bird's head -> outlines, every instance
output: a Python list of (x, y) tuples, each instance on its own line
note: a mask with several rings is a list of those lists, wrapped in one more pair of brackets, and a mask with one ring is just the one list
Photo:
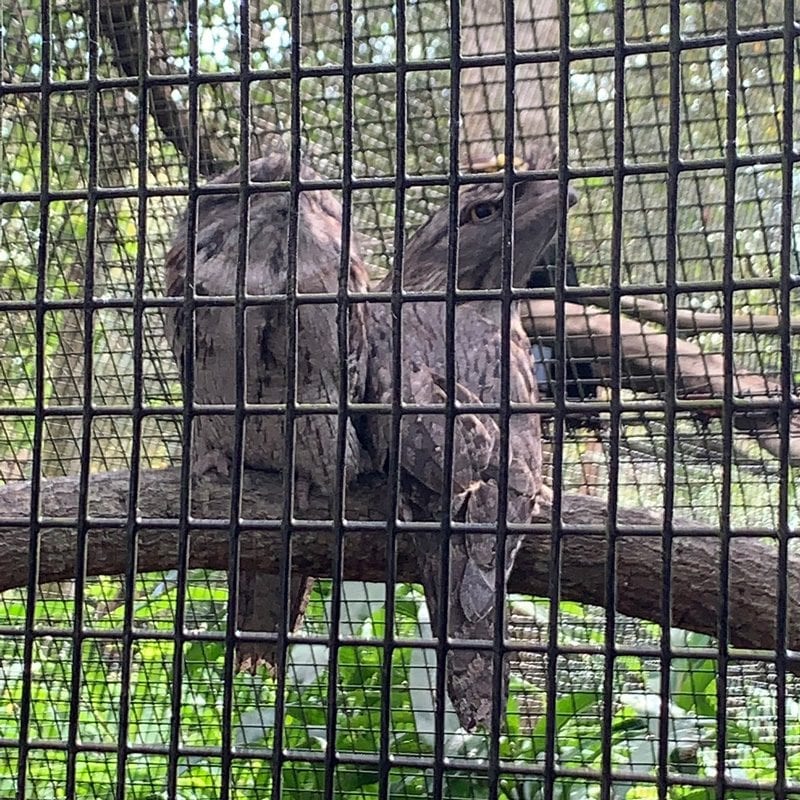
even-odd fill
[[(483, 183), (461, 186), (458, 198), (458, 253), (457, 282), (460, 289), (500, 288), (504, 229), (504, 186), (499, 183)], [(531, 266), (550, 242), (556, 232), (560, 194), (557, 180), (532, 178), (519, 180), (513, 187), (512, 223), (513, 227), (513, 286), (526, 286)], [(404, 262), (404, 285), (408, 288), (433, 290), (445, 288), (447, 277), (450, 208), (445, 205), (411, 236), (406, 246)], [(577, 200), (577, 194), (568, 189), (567, 201), (571, 207)], [(538, 159), (534, 168), (541, 170), (552, 164)], [(495, 170), (503, 164), (495, 159)]]

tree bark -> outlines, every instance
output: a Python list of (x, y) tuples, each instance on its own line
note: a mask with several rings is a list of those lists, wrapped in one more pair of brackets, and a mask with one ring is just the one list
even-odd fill
[[(784, 324), (779, 314), (758, 314), (746, 312), (732, 314), (730, 322), (733, 332), (738, 333), (780, 335), (785, 327), (791, 335), (800, 333), (800, 322), (790, 319)], [(679, 334), (695, 335), (704, 332), (723, 332), (725, 328), (725, 313), (721, 310), (714, 312), (704, 312), (687, 308), (678, 308), (675, 312), (676, 325)], [(647, 322), (651, 322), (666, 327), (669, 316), (668, 310), (662, 302), (639, 296), (625, 296), (620, 298), (620, 308), (622, 312)], [(611, 306), (611, 297), (593, 296), (591, 300), (592, 304), (608, 310)]]
[[(671, 550), (672, 606), (670, 619), (662, 618), (661, 602), (665, 552), (659, 517), (641, 509), (619, 509), (617, 523), (615, 608), (624, 614), (714, 635), (718, 630), (722, 541), (717, 528), (683, 521), (676, 525)], [(728, 580), (730, 642), (739, 648), (774, 650), (778, 598), (778, 547), (775, 541), (750, 536), (731, 539)], [(561, 516), (566, 533), (561, 540), (559, 571), (560, 598), (604, 606), (606, 602), (606, 502), (585, 496), (565, 496)], [(181, 485), (180, 468), (141, 472), (137, 510), (139, 528), (137, 572), (168, 570), (177, 567), (179, 533), (177, 516)], [(128, 472), (93, 474), (90, 483), (86, 575), (122, 574), (126, 568)], [(76, 577), (76, 520), (79, 484), (75, 476), (42, 481), (40, 494), (39, 583), (64, 580)], [(386, 579), (386, 540), (380, 524), (359, 524), (358, 520), (380, 521), (387, 487), (378, 479), (365, 479), (349, 490), (344, 540), (344, 577), (378, 582)], [(280, 476), (248, 471), (243, 476), (241, 558), (271, 572), (279, 568), (281, 552), (280, 516), (283, 502)], [(229, 559), (229, 482), (211, 474), (196, 482), (192, 490), (192, 522), (187, 526), (190, 534), (190, 566), (226, 570)], [(30, 483), (18, 482), (0, 488), (0, 591), (27, 585), (30, 557)], [(548, 596), (554, 567), (551, 558), (552, 537), (549, 528), (549, 509), (542, 510), (542, 529), (527, 536), (509, 582), (509, 591)], [(333, 535), (329, 526), (303, 522), (304, 529), (292, 533), (292, 561), (301, 572), (322, 577), (332, 575)], [(787, 572), (787, 647), (800, 650), (800, 559), (790, 555)], [(397, 580), (416, 580), (411, 537), (400, 531), (397, 538)], [(311, 496), (310, 512), (323, 520), (327, 515), (327, 500)], [(217, 520), (217, 529), (211, 529), (207, 520)]]
[[(460, 72), (461, 138), (461, 161), (470, 168), (474, 163), (503, 152), (507, 77), (505, 66), (464, 67)], [(515, 107), (513, 131), (508, 132), (515, 144), (514, 152), (525, 157), (541, 137), (556, 139), (558, 126), (558, 62), (554, 56), (550, 61), (516, 65), (514, 69)], [(500, 0), (465, 0), (461, 6), (461, 56), (502, 56), (506, 48), (505, 4)], [(557, 52), (560, 40), (559, 5), (555, 0), (522, 0), (516, 4), (514, 25), (515, 49), (519, 52)]]
[[(564, 306), (564, 329), (571, 356), (591, 360), (596, 377), (608, 384), (614, 350), (618, 348), (622, 366), (621, 387), (665, 398), (669, 355), (673, 348), (676, 354), (675, 393), (678, 400), (693, 401), (695, 413), (708, 416), (721, 415), (726, 394), (726, 375), (733, 370), (734, 426), (751, 434), (766, 451), (777, 458), (781, 457), (781, 437), (778, 405), (782, 397), (781, 387), (777, 382), (734, 365), (728, 366), (722, 353), (705, 353), (697, 343), (679, 339), (671, 340), (664, 331), (621, 315), (619, 337), (614, 336), (611, 313), (595, 306), (566, 302)], [(554, 339), (557, 331), (556, 302), (550, 298), (520, 302), (523, 326), (533, 341)], [(790, 418), (787, 454), (791, 464), (800, 464), (800, 414), (795, 410), (796, 398), (792, 397), (793, 410)]]

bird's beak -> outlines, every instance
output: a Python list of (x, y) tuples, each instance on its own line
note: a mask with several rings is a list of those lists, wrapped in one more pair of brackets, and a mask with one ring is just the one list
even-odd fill
[(580, 196), (578, 192), (573, 188), (568, 186), (567, 198), (568, 196), (568, 207), (571, 208), (575, 206), (579, 202)]

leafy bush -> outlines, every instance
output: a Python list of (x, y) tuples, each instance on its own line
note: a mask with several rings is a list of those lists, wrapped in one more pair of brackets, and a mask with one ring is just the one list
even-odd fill
[[(225, 672), (232, 667), (222, 634), (227, 611), (225, 583), (213, 574), (192, 573), (184, 607), (187, 634), (180, 643), (173, 634), (179, 597), (174, 573), (160, 580), (139, 578), (130, 634), (132, 642), (128, 661), (121, 636), (127, 628), (118, 584), (111, 579), (87, 585), (84, 607), (85, 634), (76, 653), (69, 625), (74, 624), (74, 600), (55, 596), (36, 603), (37, 632), (32, 641), (27, 798), (67, 798), (68, 775), (73, 773), (77, 797), (114, 798), (120, 742), (129, 744), (123, 772), (127, 797), (148, 800), (164, 797), (170, 781), (169, 755), (175, 733), (180, 743), (173, 779), (181, 798), (218, 798), (224, 770), (222, 751), (232, 746), (231, 797), (268, 798), (271, 791), (277, 681), (265, 671), (235, 675), (226, 692)], [(717, 671), (713, 658), (672, 658), (669, 676), (669, 702), (662, 723), (659, 671), (644, 657), (626, 655), (615, 658), (610, 690), (604, 691), (604, 631), (581, 605), (560, 604), (559, 648), (573, 653), (559, 658), (556, 702), (548, 716), (545, 687), (515, 676), (499, 749), (499, 796), (508, 800), (531, 800), (545, 796), (544, 771), (549, 750), (557, 772), (553, 795), (563, 800), (600, 797), (604, 762), (620, 777), (610, 781), (613, 798), (656, 798), (659, 762), (669, 771), (670, 797), (698, 800), (715, 796), (715, 789), (696, 784), (715, 775), (718, 745), (725, 747), (727, 779), (764, 782), (764, 791), (736, 790), (736, 798), (768, 797), (775, 777), (775, 693), (750, 687), (744, 724), (728, 714), (724, 736), (719, 736)], [(340, 643), (335, 654), (335, 728), (327, 720), (334, 652), (319, 640), (329, 635), (330, 583), (322, 583), (314, 593), (302, 636), (290, 649), (284, 691), (282, 797), (318, 796), (331, 778), (338, 796), (378, 797), (383, 773), (392, 797), (430, 797), (438, 779), (447, 798), (481, 798), (490, 796), (489, 736), (462, 732), (448, 701), (442, 721), (446, 768), (434, 770), (436, 715), (434, 707), (435, 649), (406, 646), (408, 640), (432, 636), (423, 597), (414, 585), (397, 586), (394, 606), (396, 647), (391, 649), (391, 669), (387, 669), (385, 586), (350, 582), (343, 586)], [(6, 595), (2, 625), (19, 633), (0, 640), (0, 737), (7, 743), (17, 741), (26, 682), (24, 644), (25, 603)], [(789, 774), (800, 774), (800, 707), (788, 700)], [(0, 750), (0, 796), (12, 796), (16, 787), (17, 747)], [(671, 644), (685, 652), (714, 646), (707, 638), (674, 630)], [(548, 603), (514, 598), (514, 611), (533, 620), (547, 616)], [(331, 734), (340, 760), (329, 775), (323, 757)], [(65, 745), (74, 738), (82, 744), (72, 763)], [(384, 688), (389, 691), (390, 720), (382, 715)], [(606, 698), (611, 703), (607, 736), (602, 714)], [(745, 721), (760, 717), (760, 730), (751, 730)], [(380, 728), (388, 722), (388, 735), (382, 741)], [(656, 625), (645, 630), (657, 642)]]

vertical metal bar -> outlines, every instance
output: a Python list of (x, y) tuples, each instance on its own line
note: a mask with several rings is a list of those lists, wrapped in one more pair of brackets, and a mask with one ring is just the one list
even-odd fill
[(670, 2), (669, 64), (669, 93), (670, 101), (667, 172), (667, 211), (665, 253), (666, 257), (666, 282), (665, 291), (667, 304), (666, 327), (667, 342), (674, 345), (667, 348), (664, 393), (665, 417), (665, 469), (662, 550), (663, 565), (661, 595), (660, 677), (659, 692), (661, 699), (658, 729), (657, 787), (660, 800), (666, 800), (668, 792), (670, 718), (669, 713), (671, 656), (671, 599), (673, 530), (675, 497), (676, 351), (674, 344), (677, 338), (677, 233), (678, 189), (680, 169), (681, 81), (681, 8), (679, 2)]
[(498, 487), (498, 511), (495, 553), (494, 621), (492, 691), (492, 703), (489, 732), (488, 782), (489, 797), (493, 799), (499, 797), (500, 777), (500, 741), (504, 691), (503, 666), (506, 652), (505, 619), (505, 589), (508, 491), (510, 411), (511, 359), (510, 336), (511, 330), (514, 225), (515, 158), (516, 64), (516, 49), (515, 34), (516, 8), (514, 0), (504, 0), (504, 119), (503, 226), (500, 282), (500, 400), (498, 420), (500, 435)]
[(35, 336), (34, 423), (31, 460), (32, 464), (29, 550), (23, 659), (22, 691), (20, 701), (18, 780), (18, 797), (27, 797), (27, 766), (30, 753), (30, 728), (33, 670), (37, 591), (40, 562), (39, 545), (41, 534), (40, 506), (43, 434), (45, 409), (45, 301), (47, 260), (49, 244), (50, 178), (50, 97), (52, 90), (51, 12), (49, 0), (43, 0), (41, 6), (41, 85), (40, 90), (41, 106), (39, 132), (40, 138), (40, 198), (37, 264), (37, 283), (35, 297)]
[(330, 639), (328, 669), (326, 736), (324, 795), (325, 800), (332, 800), (336, 795), (336, 774), (338, 659), (340, 644), (340, 628), (344, 557), (344, 524), (343, 519), (345, 482), (344, 477), (347, 454), (348, 362), (348, 288), (350, 265), (353, 158), (353, 0), (343, 0), (342, 73), (343, 86), (342, 199), (341, 255), (338, 280), (337, 315), (337, 327), (339, 351), (339, 399), (337, 413), (336, 476), (334, 493), (329, 507), (332, 517), (334, 548), (332, 570)]
[(548, 619), (548, 640), (547, 644), (545, 750), (543, 778), (545, 800), (552, 800), (555, 792), (556, 716), (560, 579), (563, 529), (561, 516), (563, 490), (562, 483), (566, 382), (565, 361), (566, 357), (564, 304), (565, 300), (567, 186), (569, 177), (567, 158), (569, 143), (570, 64), (571, 60), (570, 35), (570, 0), (561, 0), (560, 5), (558, 135), (559, 148), (558, 177), (561, 200), (558, 223), (557, 244), (558, 257), (555, 285), (556, 334), (554, 344), (556, 371), (553, 423), (553, 450), (552, 461), (553, 493), (551, 519), (551, 534), (548, 596), (550, 603)]
[[(180, 755), (183, 670), (183, 648), (186, 613), (186, 586), (189, 567), (189, 518), (191, 513), (192, 445), (194, 418), (194, 385), (195, 315), (196, 307), (194, 289), (195, 246), (197, 241), (197, 184), (199, 153), (199, 117), (197, 91), (198, 84), (198, 0), (188, 0), (187, 7), (188, 16), (189, 62), (187, 76), (189, 99), (188, 132), (188, 196), (186, 210), (186, 272), (183, 288), (182, 338), (184, 342), (183, 361), (179, 366), (182, 372), (183, 397), (181, 463), (180, 495), (178, 501), (178, 546), (177, 595), (175, 599), (175, 625), (173, 633), (172, 672), (173, 677), (170, 701), (169, 757), (167, 763), (167, 797), (175, 797), (178, 793), (178, 759)], [(147, 0), (140, 0), (140, 16), (147, 7)]]
[[(185, 279), (183, 285), (182, 323), (183, 357), (181, 365), (183, 394), (180, 492), (178, 503), (178, 536), (177, 581), (172, 668), (173, 677), (170, 701), (170, 730), (167, 772), (167, 797), (178, 796), (178, 761), (180, 754), (182, 707), (182, 683), (184, 667), (184, 646), (186, 595), (189, 560), (193, 436), (195, 368), (195, 257), (197, 233), (197, 190), (199, 151), (198, 75), (199, 71), (198, 20), (198, 0), (187, 0), (188, 26), (188, 194), (186, 216)], [(146, 0), (140, 0), (140, 16), (147, 4)]]
[(225, 800), (232, 796), (232, 762), (233, 738), (232, 725), (234, 701), (235, 655), (237, 640), (238, 603), (241, 538), (241, 505), (244, 464), (246, 413), (246, 319), (247, 275), (249, 259), (249, 212), (251, 191), (250, 172), (250, 57), (249, 0), (240, 0), (239, 10), (240, 32), (240, 73), (239, 77), (240, 97), (240, 133), (239, 148), (240, 154), (238, 254), (235, 281), (234, 315), (235, 319), (235, 382), (234, 441), (231, 467), (230, 534), (228, 568), (228, 613), (225, 638), (224, 685), (222, 710), (220, 799)]
[(622, 403), (621, 394), (621, 325), (620, 314), (622, 243), (624, 219), (626, 98), (625, 93), (626, 35), (624, 0), (616, 0), (614, 10), (614, 130), (610, 305), (611, 324), (610, 401), (609, 458), (610, 462), (607, 508), (606, 541), (604, 674), (603, 687), (601, 779), (601, 795), (604, 800), (611, 800), (613, 795), (612, 768), (612, 724), (614, 713), (614, 687), (616, 648), (616, 552), (618, 531), (617, 518), (620, 482), (620, 436)]
[(722, 327), (724, 364), (722, 427), (723, 449), (720, 525), (719, 599), (717, 611), (718, 667), (717, 685), (716, 736), (716, 797), (722, 800), (726, 797), (726, 753), (729, 625), (729, 591), (728, 582), (730, 566), (732, 484), (733, 469), (734, 361), (733, 317), (734, 301), (734, 256), (736, 235), (737, 106), (738, 88), (738, 38), (736, 0), (728, 0), (726, 7), (727, 20), (726, 38), (727, 84), (724, 185), (724, 229), (722, 291), (723, 296)]
[(392, 342), (391, 346), (392, 404), (387, 476), (388, 501), (387, 505), (386, 540), (385, 625), (381, 682), (381, 718), (378, 791), (381, 799), (389, 797), (389, 785), (391, 773), (390, 740), (392, 729), (392, 672), (395, 644), (395, 596), (397, 584), (397, 522), (399, 499), (399, 454), (402, 405), (402, 301), (405, 225), (407, 106), (406, 99), (407, 84), (406, 23), (405, 0), (399, 0), (395, 7), (396, 31), (396, 81), (395, 104), (397, 143), (394, 192), (395, 222), (393, 235), (394, 247), (393, 279), (391, 293)]
[(789, 547), (792, 531), (789, 522), (789, 504), (793, 488), (790, 483), (791, 473), (789, 465), (790, 423), (792, 416), (793, 372), (792, 339), (789, 326), (791, 313), (794, 208), (793, 173), (798, 161), (795, 145), (794, 120), (796, 75), (795, 49), (798, 39), (795, 0), (784, 0), (783, 41), (783, 124), (781, 150), (782, 187), (780, 277), (780, 368), (781, 402), (779, 414), (780, 436), (779, 470), (780, 480), (778, 511), (778, 536), (776, 642), (775, 666), (776, 670), (776, 775), (774, 795), (779, 800), (787, 797), (787, 638)]
[(88, 116), (87, 146), (88, 164), (86, 243), (86, 260), (83, 291), (83, 398), (81, 444), (81, 462), (78, 482), (73, 629), (72, 636), (70, 695), (70, 709), (67, 738), (66, 793), (69, 798), (75, 794), (77, 748), (79, 737), (79, 726), (82, 667), (81, 655), (84, 638), (84, 600), (89, 532), (87, 520), (93, 414), (92, 403), (93, 387), (94, 273), (96, 266), (96, 244), (98, 160), (98, 93), (97, 70), (98, 46), (98, 0), (88, 0), (88, 75), (87, 94)]
[(446, 394), (445, 415), (446, 419), (443, 452), (442, 508), (440, 545), (439, 598), (436, 620), (431, 620), (437, 639), (434, 721), (433, 799), (440, 800), (444, 797), (444, 789), (446, 749), (445, 745), (446, 671), (448, 647), (450, 541), (452, 536), (451, 500), (453, 489), (454, 439), (456, 382), (455, 345), (459, 235), (459, 159), (460, 149), (461, 5), (460, 0), (450, 0), (450, 75), (448, 174), (448, 247), (445, 304), (445, 388)]
[(280, 589), (284, 613), (282, 622), (278, 625), (276, 650), (276, 692), (273, 742), (272, 781), (272, 800), (280, 800), (283, 762), (283, 728), (285, 716), (285, 678), (287, 654), (287, 637), (286, 612), (290, 590), (291, 544), (293, 529), (294, 487), (294, 428), (296, 412), (297, 293), (297, 253), (301, 155), (300, 134), (302, 121), (300, 91), (302, 74), (301, 59), (302, 33), (300, 0), (296, 0), (291, 5), (290, 83), (291, 103), (290, 140), (290, 202), (288, 230), (286, 291), (287, 349), (286, 377), (287, 391), (284, 423), (285, 427), (284, 470), (283, 476), (284, 494), (281, 525), (281, 553), (279, 561)]
[[(124, 596), (124, 612), (121, 641), (120, 678), (121, 683), (119, 723), (117, 741), (115, 800), (124, 800), (126, 793), (126, 771), (131, 692), (133, 636), (134, 592), (137, 574), (138, 548), (138, 526), (137, 513), (141, 456), (144, 345), (143, 336), (145, 257), (147, 246), (147, 222), (149, 194), (147, 189), (148, 161), (148, 70), (149, 66), (148, 5), (146, 0), (138, 0), (138, 40), (140, 44), (138, 68), (137, 212), (137, 250), (132, 302), (133, 324), (133, 378), (131, 455), (126, 526), (127, 551)], [(180, 697), (180, 671), (174, 674), (173, 691)], [(180, 645), (178, 640), (174, 645), (179, 652)]]

